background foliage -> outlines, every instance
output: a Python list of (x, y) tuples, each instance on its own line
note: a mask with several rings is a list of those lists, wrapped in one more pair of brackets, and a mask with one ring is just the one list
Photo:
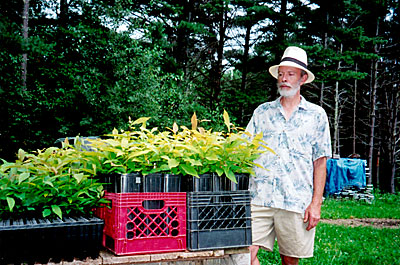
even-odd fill
[[(113, 128), (125, 128), (129, 117), (151, 116), (150, 126), (171, 127), (174, 122), (189, 126), (193, 111), (204, 121), (202, 127), (223, 128), (222, 112), (225, 108), (229, 113), (232, 121), (239, 126), (246, 126), (254, 109), (259, 103), (277, 98), (275, 80), (268, 74), (268, 67), (279, 62), (280, 57), (287, 45), (299, 45), (308, 51), (311, 70), (316, 74), (316, 81), (303, 87), (303, 94), (308, 100), (324, 107), (330, 120), (334, 152), (344, 157), (356, 152), (367, 160), (372, 172), (374, 184), (383, 190), (394, 192), (399, 185), (399, 119), (400, 112), (399, 63), (399, 0), (286, 1), (220, 0), (127, 0), (123, 1), (49, 0), (11, 0), (0, 2), (0, 158), (15, 159), (18, 148), (33, 150), (49, 146), (62, 137), (103, 135), (111, 132)], [(29, 4), (29, 16), (23, 16), (24, 7)], [(27, 67), (26, 79), (20, 66), (25, 63)], [(23, 33), (24, 29), (28, 32), (27, 38)]]

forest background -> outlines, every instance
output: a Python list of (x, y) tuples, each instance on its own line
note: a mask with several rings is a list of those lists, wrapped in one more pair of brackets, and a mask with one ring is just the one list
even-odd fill
[(126, 129), (129, 118), (150, 117), (149, 124), (164, 129), (176, 123), (190, 127), (190, 118), (195, 111), (204, 128), (223, 129), (223, 109), (227, 110), (233, 122), (238, 126), (245, 127), (258, 104), (277, 98), (276, 82), (268, 72), (269, 66), (278, 63), (287, 45), (296, 45), (305, 49), (309, 57), (309, 68), (316, 76), (316, 81), (301, 88), (306, 99), (323, 107), (329, 115), (333, 152), (343, 157), (356, 154), (367, 161), (372, 173), (370, 180), (380, 190), (394, 193), (400, 186), (400, 133), (400, 25), (398, 0), (340, 0), (334, 1), (312, 0), (261, 1), (257, 0), (7, 0), (0, 3), (0, 158), (14, 160), (18, 149), (34, 150), (53, 145), (58, 138), (79, 136), (100, 136), (111, 132), (113, 128)]

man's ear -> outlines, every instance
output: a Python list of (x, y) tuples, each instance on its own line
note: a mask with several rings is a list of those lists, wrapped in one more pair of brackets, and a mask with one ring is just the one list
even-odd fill
[(308, 74), (307, 73), (305, 74), (301, 77), (301, 81), (302, 85), (305, 83), (308, 78)]

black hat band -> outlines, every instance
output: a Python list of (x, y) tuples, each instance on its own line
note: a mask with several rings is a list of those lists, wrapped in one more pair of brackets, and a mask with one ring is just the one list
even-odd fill
[(295, 63), (301, 66), (306, 69), (307, 69), (307, 65), (301, 61), (294, 58), (288, 57), (286, 57), (282, 59), (281, 62), (288, 61), (294, 62)]

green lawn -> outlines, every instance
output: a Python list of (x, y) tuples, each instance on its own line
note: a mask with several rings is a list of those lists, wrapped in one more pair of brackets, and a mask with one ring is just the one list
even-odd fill
[[(309, 259), (302, 259), (299, 264), (320, 264), (326, 265), (333, 264), (337, 265), (350, 264), (364, 264), (379, 265), (383, 264), (394, 265), (400, 264), (400, 228), (394, 229), (385, 228), (381, 229), (370, 227), (350, 227), (320, 223), (317, 228), (315, 243), (314, 257)], [(329, 199), (325, 200), (322, 210), (322, 218), (338, 219), (341, 218), (389, 218), (400, 219), (400, 193), (393, 195), (382, 195), (376, 194), (375, 200), (370, 204), (363, 202), (348, 200), (341, 201)], [(280, 259), (277, 245), (273, 252), (269, 252), (261, 250), (259, 253), (259, 260), (262, 265), (273, 264), (280, 264)]]
[(395, 194), (375, 194), (375, 200), (370, 204), (366, 202), (351, 200), (342, 200), (326, 199), (323, 204), (321, 217), (324, 219), (334, 219), (345, 218), (345, 219), (353, 217), (356, 218), (389, 218), (400, 219), (400, 193)]

